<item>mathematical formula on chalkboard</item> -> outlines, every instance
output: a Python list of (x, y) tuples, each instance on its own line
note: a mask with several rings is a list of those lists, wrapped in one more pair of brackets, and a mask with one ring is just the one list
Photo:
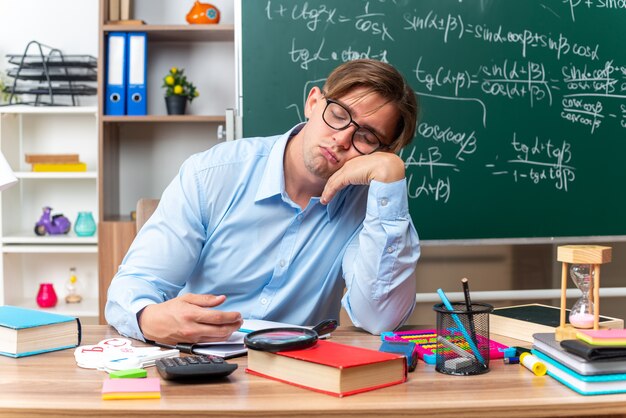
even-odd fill
[(411, 214), (422, 239), (519, 238), (606, 235), (626, 235), (626, 223), (620, 213), (626, 205), (624, 158), (626, 154), (626, 54), (622, 46), (626, 35), (626, 0), (548, 1), (464, 0), (356, 0), (333, 1), (242, 0), (242, 116), (245, 136), (282, 133), (303, 119), (302, 107), (310, 87), (322, 85), (328, 72), (343, 61), (359, 58), (371, 58), (391, 63), (403, 73), (420, 99), (421, 113), (416, 139), (400, 153), (406, 164)]

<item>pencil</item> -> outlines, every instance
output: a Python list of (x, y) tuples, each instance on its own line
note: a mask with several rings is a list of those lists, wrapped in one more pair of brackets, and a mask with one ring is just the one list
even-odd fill
[(477, 342), (475, 327), (473, 319), (472, 306), (470, 295), (468, 280), (466, 277), (461, 280), (463, 289), (466, 307), (468, 314), (468, 319), (471, 337), (474, 342), (478, 345), (478, 340)]

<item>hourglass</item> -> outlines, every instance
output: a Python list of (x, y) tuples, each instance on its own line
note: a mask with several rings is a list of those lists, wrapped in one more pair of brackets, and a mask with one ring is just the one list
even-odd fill
[[(561, 293), (560, 324), (556, 329), (556, 341), (567, 339), (576, 339), (576, 332), (580, 329), (599, 329), (599, 309), (600, 265), (611, 261), (612, 251), (611, 247), (592, 245), (568, 245), (557, 247), (557, 260), (563, 263), (562, 268)], [(580, 292), (581, 296), (570, 310), (569, 319), (569, 324), (566, 324), (566, 294), (569, 275)]]

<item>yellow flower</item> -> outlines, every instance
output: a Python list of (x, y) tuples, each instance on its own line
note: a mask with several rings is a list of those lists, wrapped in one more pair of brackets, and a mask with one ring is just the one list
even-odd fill
[(174, 88), (174, 94), (182, 94), (183, 90), (183, 87), (180, 85), (176, 85)]
[(172, 74), (176, 74), (178, 71), (177, 67), (171, 67), (170, 71)]
[(199, 92), (197, 91), (194, 92), (194, 97), (198, 97), (199, 96)]
[(167, 85), (173, 85), (174, 83), (174, 77), (170, 75), (168, 75), (167, 77), (166, 75), (165, 81)]

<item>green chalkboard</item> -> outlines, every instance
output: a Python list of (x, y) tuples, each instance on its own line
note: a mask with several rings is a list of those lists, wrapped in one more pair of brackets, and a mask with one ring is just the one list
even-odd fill
[(401, 153), (407, 167), (411, 214), (421, 238), (431, 240), (626, 235), (626, 2), (622, 0), (412, 0), (336, 0), (332, 1), (242, 0), (241, 77), (243, 132), (245, 136), (279, 134), (303, 119), (302, 107), (310, 87), (322, 84), (328, 73), (341, 62), (363, 56), (386, 61), (397, 67), (407, 78), (421, 101), (422, 110), (416, 139)]

